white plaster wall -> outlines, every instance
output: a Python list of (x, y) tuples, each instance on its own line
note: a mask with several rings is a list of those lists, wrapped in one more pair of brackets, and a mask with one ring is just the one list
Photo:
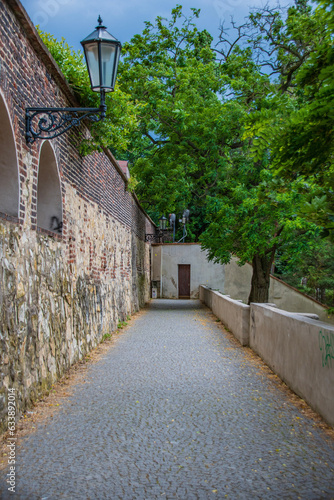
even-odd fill
[[(224, 265), (216, 264), (207, 260), (206, 253), (202, 251), (200, 244), (165, 244), (152, 246), (152, 279), (158, 282), (161, 280), (162, 298), (178, 298), (178, 264), (191, 264), (191, 298), (199, 298), (199, 285), (205, 285), (226, 295), (230, 295), (232, 299), (240, 300), (247, 305), (251, 285), (252, 267), (249, 263), (239, 267), (237, 258), (233, 257), (229, 264)], [(320, 320), (334, 324), (334, 317), (329, 317), (325, 307), (289, 286), (271, 277), (269, 293), (269, 303), (274, 303), (279, 308), (290, 312), (318, 314)]]
[[(59, 176), (57, 167), (56, 158), (52, 147), (50, 143), (45, 141), (41, 148), (40, 157), (38, 176), (37, 201), (37, 223), (38, 227), (49, 230), (51, 230), (62, 221), (62, 201)], [(57, 217), (57, 223), (52, 224), (52, 217)]]
[(280, 308), (290, 312), (309, 313), (317, 314), (320, 320), (333, 324), (334, 324), (334, 317), (329, 316), (326, 309), (319, 303), (279, 281), (271, 277), (270, 283), (269, 298), (269, 302), (274, 303)]
[[(317, 302), (282, 282), (274, 278), (270, 278), (269, 299), (269, 303), (273, 303), (280, 309), (292, 312), (317, 314), (320, 320), (334, 324), (334, 317), (329, 317), (326, 308)], [(247, 304), (251, 286), (252, 268), (251, 264), (246, 264), (240, 267), (236, 258), (232, 258), (231, 262), (225, 266), (225, 280), (224, 289), (221, 289), (220, 291), (231, 296), (232, 299), (241, 300)]]
[(0, 184), (0, 211), (13, 216), (18, 216), (19, 194), (19, 187), (17, 161), (16, 147), (14, 140), (14, 135), (5, 102), (0, 92), (0, 175), (1, 179)]
[(161, 279), (161, 246), (156, 245), (152, 245), (151, 250), (151, 263), (152, 261), (151, 277), (152, 281), (160, 281)]
[(252, 273), (252, 267), (249, 263), (242, 266), (237, 265), (238, 259), (233, 257), (228, 265), (226, 263), (225, 270), (225, 285), (224, 290), (219, 290), (222, 292), (231, 296), (231, 298), (242, 301), (247, 304), (249, 295), (250, 294)]
[(161, 249), (161, 298), (178, 298), (178, 264), (187, 264), (191, 266), (190, 277), (191, 298), (199, 298), (199, 285), (203, 284), (215, 289), (224, 290), (225, 274), (225, 266), (208, 261), (205, 251), (202, 251), (199, 244), (162, 244)]

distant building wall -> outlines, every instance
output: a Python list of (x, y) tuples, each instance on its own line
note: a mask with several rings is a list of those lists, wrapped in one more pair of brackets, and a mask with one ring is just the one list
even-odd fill
[[(239, 267), (237, 258), (232, 258), (231, 262), (226, 265), (215, 264), (207, 259), (206, 252), (201, 250), (200, 244), (185, 243), (183, 244), (176, 243), (172, 244), (152, 244), (152, 270), (151, 275), (152, 287), (157, 289), (158, 297), (165, 298), (178, 298), (178, 265), (183, 264), (189, 264), (191, 271), (191, 298), (198, 298), (198, 287), (202, 284), (229, 296), (233, 299), (240, 300), (247, 304), (251, 286), (252, 267), (249, 263)], [(334, 318), (328, 315), (326, 307), (278, 279), (270, 277), (269, 302), (276, 304), (278, 308), (291, 312), (318, 314), (320, 320), (334, 324)]]
[(247, 304), (249, 295), (250, 294), (252, 273), (252, 266), (248, 264), (242, 266), (238, 266), (236, 258), (232, 258), (229, 264), (225, 265), (225, 286), (224, 290), (219, 290), (223, 293), (230, 295), (234, 299), (238, 299), (242, 301)]
[(175, 243), (171, 244), (152, 245), (152, 279), (158, 283), (161, 298), (178, 298), (179, 294), (178, 269), (178, 265), (190, 265), (190, 298), (199, 298), (199, 288), (200, 284), (205, 284), (214, 288), (224, 288), (225, 275), (224, 266), (208, 261), (205, 251), (202, 251), (199, 244), (185, 244)]

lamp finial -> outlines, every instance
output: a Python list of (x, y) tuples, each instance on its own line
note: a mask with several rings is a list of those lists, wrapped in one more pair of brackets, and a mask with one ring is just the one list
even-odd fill
[(106, 29), (106, 25), (105, 27), (102, 23), (103, 23), (103, 21), (100, 15), (99, 14), (98, 20), (97, 20), (99, 24), (100, 25), (96, 26), (96, 29)]

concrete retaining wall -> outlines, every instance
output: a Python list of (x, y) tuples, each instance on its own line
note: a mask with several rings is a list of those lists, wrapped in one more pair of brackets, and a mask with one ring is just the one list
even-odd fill
[(334, 426), (334, 327), (328, 324), (296, 315), (268, 306), (260, 304), (251, 304), (250, 336), (250, 346), (294, 392), (304, 399), (319, 413), (323, 416), (328, 423)]
[[(322, 321), (334, 324), (334, 316), (329, 317), (326, 307), (291, 286), (272, 276), (270, 278), (269, 298), (268, 302), (273, 303), (279, 308), (291, 312), (310, 313), (317, 314)], [(237, 259), (233, 257), (229, 264), (225, 265), (225, 275), (224, 288), (219, 288), (222, 292), (229, 295), (233, 298), (241, 300), (247, 304), (251, 286), (252, 270), (252, 266), (247, 263), (240, 267)], [(207, 284), (212, 288), (218, 288), (213, 285)]]
[(212, 297), (215, 292), (209, 288), (203, 285), (202, 284), (199, 288), (199, 298), (201, 302), (205, 303), (205, 305), (211, 309), (212, 309)]
[[(247, 345), (248, 339), (250, 346), (293, 391), (301, 397), (331, 425), (334, 426), (334, 325), (311, 319), (263, 304), (253, 304), (249, 307), (209, 289), (204, 286), (200, 286), (200, 298), (231, 331), (243, 345)], [(248, 337), (246, 330), (248, 314)]]
[(290, 312), (309, 313), (317, 314), (320, 320), (329, 323), (334, 324), (334, 316), (329, 317), (327, 310), (322, 304), (300, 292), (289, 285), (274, 277), (270, 277), (270, 281), (269, 302), (271, 302), (278, 306), (279, 308)]
[(250, 306), (246, 305), (239, 301), (234, 300), (227, 296), (223, 295), (217, 291), (213, 291), (204, 286), (200, 286), (200, 300), (210, 307), (216, 316), (223, 321), (223, 322), (239, 341), (243, 345), (245, 346), (249, 344), (249, 314)]

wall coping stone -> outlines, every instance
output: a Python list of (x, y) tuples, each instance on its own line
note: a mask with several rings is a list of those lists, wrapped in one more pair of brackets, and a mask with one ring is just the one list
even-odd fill
[(314, 318), (314, 314), (310, 313), (305, 313), (291, 312), (271, 306), (267, 304), (263, 303), (251, 303), (249, 307), (255, 306), (270, 310), (276, 313), (286, 317), (290, 317), (298, 321), (311, 324), (311, 325), (320, 326), (328, 330), (332, 330), (334, 333), (334, 325), (326, 322), (318, 320)]

